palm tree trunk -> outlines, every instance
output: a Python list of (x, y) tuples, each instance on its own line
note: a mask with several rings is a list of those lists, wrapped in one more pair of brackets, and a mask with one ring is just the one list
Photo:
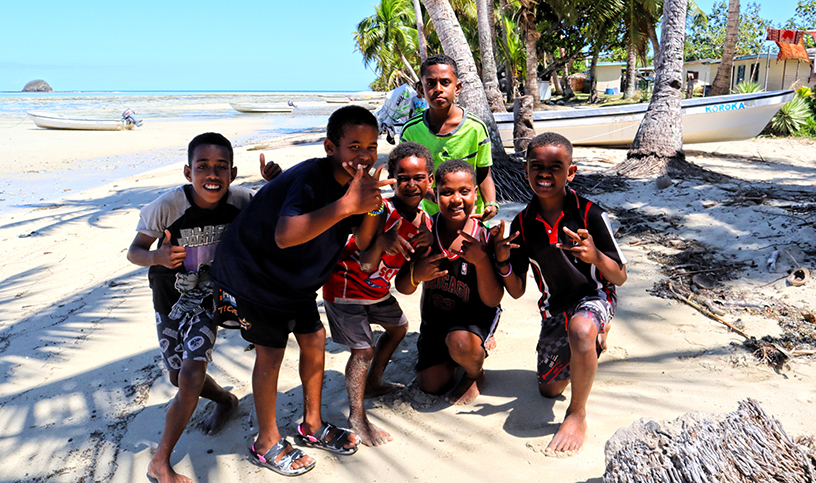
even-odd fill
[(483, 86), (478, 76), (476, 66), (469, 46), (460, 25), (448, 0), (422, 0), (430, 16), (442, 45), (444, 52), (456, 61), (459, 72), (459, 80), (464, 84), (459, 97), (461, 105), (480, 118), (487, 124), (490, 134), (494, 161), (506, 161), (507, 157), (494, 119), (486, 98)]
[[(560, 96), (564, 96), (564, 90), (561, 83), (556, 71), (553, 71), (550, 76), (550, 82), (554, 85), (555, 89), (556, 95)], [(549, 62), (550, 64), (554, 63), (554, 59), (552, 58), (551, 54), (547, 53), (545, 57), (546, 61), (545, 62), (545, 69), (546, 67), (546, 63)]]
[(740, 16), (740, 4), (739, 0), (729, 0), (729, 5), (723, 56), (710, 90), (708, 95), (724, 95), (730, 93), (733, 58), (738, 35)]
[(597, 44), (593, 54), (590, 67), (590, 72), (591, 82), (590, 93), (588, 102), (592, 104), (600, 102), (600, 98), (597, 92), (597, 80), (596, 73), (599, 56), (600, 52)]
[(656, 62), (658, 55), (660, 47), (659, 42), (657, 37), (654, 23), (649, 23), (649, 36), (653, 49), (653, 53), (655, 63)]
[(427, 51), (427, 43), (424, 32), (423, 23), (423, 19), (421, 7), (420, 0), (413, 0), (413, 4), (415, 13), (415, 16), (419, 41), (419, 48), (421, 60), (423, 63), (428, 56)]
[(493, 50), (493, 43), (491, 32), (493, 30), (492, 25), (489, 20), (487, 0), (476, 0), (478, 27), (478, 32), (482, 64), (482, 80), (486, 96), (490, 107), (493, 112), (507, 112), (499, 87)]
[(683, 56), (686, 14), (686, 0), (664, 0), (661, 42), (662, 46), (657, 59), (654, 91), (650, 104), (625, 160), (616, 167), (617, 174), (633, 176), (661, 176), (666, 174), (670, 164), (682, 163), (686, 160), (683, 151), (683, 135), (681, 113), (681, 96)]
[[(512, 61), (511, 59), (506, 59), (505, 64), (506, 86), (506, 98), (508, 103), (513, 102), (517, 82), (513, 66), (511, 65)], [(499, 0), (500, 4), (500, 15), (507, 16), (508, 10), (507, 0)], [(505, 29), (505, 24), (502, 20), (500, 30), (504, 44), (508, 44), (508, 33)]]
[(538, 61), (536, 47), (536, 32), (533, 25), (527, 25), (525, 28), (526, 34), (525, 38), (526, 52), (526, 76), (525, 95), (530, 95), (533, 99), (534, 111), (540, 104), (540, 95), (538, 91), (537, 74)]
[(622, 98), (625, 99), (629, 99), (634, 96), (636, 85), (636, 55), (635, 48), (630, 37), (627, 43), (627, 61), (624, 91)]
[(416, 73), (412, 67), (410, 63), (400, 50), (400, 49), (395, 46), (397, 53), (403, 64), (406, 69), (407, 73), (411, 80), (414, 85), (419, 79)]

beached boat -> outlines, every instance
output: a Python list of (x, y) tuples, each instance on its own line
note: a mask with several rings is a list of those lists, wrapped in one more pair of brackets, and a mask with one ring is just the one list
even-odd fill
[(57, 115), (29, 112), (27, 113), (38, 127), (53, 129), (78, 130), (97, 130), (106, 131), (129, 130), (141, 126), (141, 121), (135, 118), (132, 110), (128, 109), (122, 115), (122, 119), (105, 119), (71, 118)]
[[(682, 100), (683, 139), (685, 144), (729, 141), (753, 138), (759, 134), (778, 110), (795, 95), (793, 90), (745, 94), (738, 94)], [(648, 103), (595, 108), (580, 108), (571, 110), (539, 111), (534, 112), (534, 127), (537, 133), (555, 132), (564, 136), (576, 145), (615, 146), (630, 146), (648, 107)], [(505, 146), (512, 147), (514, 122), (512, 113), (493, 113)]]
[(285, 113), (292, 112), (295, 106), (291, 101), (288, 103), (271, 103), (267, 104), (257, 103), (230, 103), (233, 109), (245, 113)]

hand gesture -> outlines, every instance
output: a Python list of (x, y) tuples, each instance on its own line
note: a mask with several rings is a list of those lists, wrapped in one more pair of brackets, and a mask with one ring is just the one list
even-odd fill
[[(350, 204), (352, 212), (352, 214), (363, 214), (372, 211), (379, 210), (382, 204), (381, 187), (396, 183), (396, 179), (379, 180), (384, 165), (380, 165), (372, 176), (361, 166), (357, 167), (345, 196)], [(343, 167), (348, 171), (352, 166), (348, 163), (344, 163)]]
[(266, 181), (270, 181), (275, 178), (282, 173), (282, 168), (276, 162), (272, 161), (266, 162), (265, 160), (265, 156), (262, 152), (260, 155), (260, 169), (262, 177)]
[(415, 256), (414, 262), (414, 267), (413, 278), (416, 283), (433, 280), (448, 274), (448, 270), (440, 270), (439, 268), (440, 260), (446, 257), (442, 253), (430, 256), (431, 249), (429, 246), (424, 252)]
[(493, 241), (495, 256), (497, 262), (504, 262), (509, 259), (511, 249), (519, 248), (519, 244), (512, 243), (512, 241), (520, 235), (518, 231), (506, 237), (504, 236), (505, 230), (505, 221), (501, 220), (500, 225), (495, 226), (490, 229), (491, 235)]
[(595, 245), (592, 237), (586, 229), (578, 229), (576, 233), (564, 226), (563, 231), (573, 240), (573, 246), (567, 246), (559, 242), (556, 247), (572, 253), (578, 259), (587, 263), (596, 264), (599, 260), (599, 251)]
[(482, 222), (486, 222), (495, 217), (498, 213), (498, 207), (494, 205), (486, 205), (482, 214), (473, 214), (469, 217), (481, 220)]
[(420, 225), (418, 229), (418, 233), (411, 239), (411, 243), (415, 248), (424, 247), (430, 247), (433, 242), (433, 235), (431, 231), (428, 227), (427, 220), (427, 215), (423, 211), (421, 215)]
[(480, 230), (477, 239), (459, 229), (458, 233), (463, 239), (460, 250), (451, 250), (455, 253), (462, 257), (468, 262), (478, 266), (489, 262), (490, 258), (488, 248), (486, 230)]
[(410, 243), (399, 234), (399, 229), (403, 220), (399, 219), (390, 229), (383, 233), (377, 235), (376, 242), (381, 250), (388, 255), (394, 255), (401, 254), (406, 260), (410, 260), (410, 257), (414, 250)]
[(161, 265), (169, 269), (174, 269), (180, 266), (186, 257), (186, 251), (184, 247), (178, 246), (173, 246), (171, 242), (171, 236), (169, 231), (165, 229), (165, 237), (160, 248), (155, 251), (154, 257), (155, 265)]

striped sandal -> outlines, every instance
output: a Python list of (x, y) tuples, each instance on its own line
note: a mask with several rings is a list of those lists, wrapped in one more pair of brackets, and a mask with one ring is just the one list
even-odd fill
[[(300, 424), (297, 426), (298, 436), (295, 436), (297, 443), (309, 447), (321, 449), (340, 455), (350, 455), (355, 453), (359, 446), (359, 441), (353, 448), (346, 448), (344, 445), (353, 433), (350, 429), (340, 428), (324, 421), (314, 435), (306, 435)], [(333, 430), (335, 430), (334, 436), (328, 440), (329, 433)]]
[[(250, 462), (258, 466), (264, 467), (284, 476), (297, 476), (305, 473), (314, 468), (316, 462), (314, 461), (304, 467), (294, 469), (291, 467), (294, 462), (307, 455), (303, 451), (298, 448), (294, 448), (285, 438), (281, 438), (278, 442), (273, 445), (266, 453), (262, 455), (256, 451), (253, 443), (250, 448)], [(292, 448), (289, 452), (285, 454), (276, 463), (275, 458), (288, 448)]]

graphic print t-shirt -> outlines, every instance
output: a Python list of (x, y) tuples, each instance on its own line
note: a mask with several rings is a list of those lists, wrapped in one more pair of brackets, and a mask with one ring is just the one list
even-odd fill
[(170, 231), (171, 245), (185, 247), (186, 255), (183, 265), (173, 270), (156, 264), (148, 269), (148, 277), (153, 294), (154, 309), (175, 319), (181, 318), (185, 314), (198, 310), (204, 300), (211, 295), (214, 286), (209, 273), (216, 249), (223, 234), (244, 206), (249, 204), (253, 191), (242, 187), (231, 187), (228, 193), (214, 209), (202, 209), (193, 202), (193, 185), (185, 185), (174, 189), (142, 208), (137, 231), (159, 239), (159, 248), (164, 242), (166, 230)]

